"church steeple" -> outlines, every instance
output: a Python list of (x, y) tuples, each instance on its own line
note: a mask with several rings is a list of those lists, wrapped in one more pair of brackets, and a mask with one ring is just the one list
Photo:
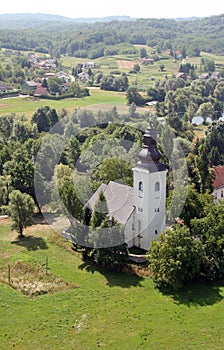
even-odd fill
[(140, 151), (139, 156), (140, 160), (137, 164), (137, 166), (141, 167), (146, 168), (152, 172), (155, 171), (161, 171), (165, 170), (165, 166), (161, 163), (159, 161), (161, 157), (161, 154), (157, 146), (157, 136), (156, 131), (153, 126), (151, 122), (150, 123), (145, 132), (143, 141), (144, 143), (143, 149)]
[(155, 128), (150, 123), (144, 134), (144, 144), (142, 149), (139, 154), (139, 160), (133, 170), (134, 179), (133, 188), (133, 204), (135, 208), (134, 217), (134, 244), (146, 250), (147, 251), (151, 240), (156, 238), (160, 232), (162, 232), (165, 228), (165, 221), (166, 215), (165, 211), (166, 205), (166, 173), (167, 171), (165, 165), (160, 162), (161, 154), (157, 146), (157, 136)]

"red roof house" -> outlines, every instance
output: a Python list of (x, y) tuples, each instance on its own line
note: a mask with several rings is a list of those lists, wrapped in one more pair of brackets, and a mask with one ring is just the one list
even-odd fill
[(219, 200), (220, 199), (224, 200), (224, 166), (213, 166), (214, 173), (213, 182), (213, 196), (214, 194), (215, 199)]

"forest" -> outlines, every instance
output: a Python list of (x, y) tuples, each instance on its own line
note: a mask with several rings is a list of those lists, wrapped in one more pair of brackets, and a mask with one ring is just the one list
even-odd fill
[[(161, 50), (186, 50), (187, 56), (199, 56), (201, 51), (223, 54), (224, 52), (223, 38), (224, 34), (224, 15), (214, 16), (206, 18), (176, 20), (174, 19), (152, 19), (114, 20), (103, 23), (99, 22), (93, 23), (77, 23), (71, 19), (61, 18), (55, 15), (55, 20), (52, 18), (31, 15), (24, 19), (8, 19), (0, 16), (0, 47), (9, 49), (20, 50), (31, 50), (50, 54), (55, 57), (65, 54), (76, 57), (87, 57), (92, 59), (112, 54), (133, 53), (133, 44), (147, 45), (151, 47), (156, 47)], [(127, 44), (131, 44), (130, 48)]]

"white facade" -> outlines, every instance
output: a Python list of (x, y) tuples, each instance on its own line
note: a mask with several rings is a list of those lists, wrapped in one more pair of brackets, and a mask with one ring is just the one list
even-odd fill
[(133, 170), (134, 174), (134, 182), (133, 205), (135, 206), (134, 225), (135, 237), (134, 241), (134, 245), (146, 250), (148, 250), (151, 240), (157, 238), (159, 233), (161, 233), (165, 228), (165, 217), (166, 195), (166, 170), (162, 171), (151, 172), (147, 169), (141, 169), (136, 166)]
[(224, 185), (223, 187), (217, 188), (216, 187), (213, 191), (213, 195), (215, 200), (224, 200)]

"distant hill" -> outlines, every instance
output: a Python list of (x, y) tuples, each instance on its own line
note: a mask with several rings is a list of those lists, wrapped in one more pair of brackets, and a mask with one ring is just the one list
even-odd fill
[(44, 24), (48, 23), (52, 27), (55, 23), (56, 27), (59, 24), (63, 25), (75, 23), (93, 23), (100, 22), (123, 21), (128, 21), (132, 19), (128, 16), (111, 16), (100, 18), (94, 18), (96, 17), (88, 18), (71, 18), (57, 15), (37, 13), (19, 13), (15, 14), (4, 14), (0, 15), (0, 29), (14, 29), (33, 28), (37, 27), (39, 23)]
[(15, 14), (0, 14), (0, 21), (10, 22), (11, 21), (26, 21), (30, 20), (49, 21), (70, 20), (71, 22), (71, 18), (66, 17), (62, 16), (49, 14), (37, 13), (17, 13)]
[(69, 18), (57, 15), (46, 14), (38, 13), (19, 13), (17, 14), (4, 14), (0, 15), (0, 29), (12, 29), (10, 30), (19, 29), (23, 29), (36, 28), (40, 26), (49, 25), (50, 27), (60, 25), (60, 26), (69, 23), (73, 23), (73, 20)]
[(81, 23), (88, 23), (103, 22), (120, 21), (129, 21), (134, 19), (129, 16), (109, 16), (107, 17), (101, 17), (81, 18), (77, 18), (73, 19), (74, 22)]

